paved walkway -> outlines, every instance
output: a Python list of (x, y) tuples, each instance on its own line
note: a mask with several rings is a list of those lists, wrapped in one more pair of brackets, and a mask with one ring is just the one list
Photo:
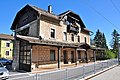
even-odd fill
[[(45, 67), (46, 66), (39, 68), (37, 68), (33, 70), (32, 69), (32, 73), (40, 73), (52, 71), (58, 70), (57, 65), (58, 64), (54, 65), (50, 65)], [(88, 63), (78, 63), (76, 66), (73, 62), (73, 64), (65, 64), (59, 65), (62, 67), (59, 69), (71, 68), (79, 66), (87, 65), (92, 64), (94, 64), (94, 62), (90, 62)], [(101, 61), (96, 61), (96, 63), (99, 62)]]
[(120, 66), (118, 66), (105, 72), (90, 79), (88, 80), (120, 80)]

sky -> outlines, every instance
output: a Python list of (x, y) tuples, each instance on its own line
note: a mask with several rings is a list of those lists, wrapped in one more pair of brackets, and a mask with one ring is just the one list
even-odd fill
[(85, 25), (87, 29), (91, 30), (95, 34), (90, 37), (93, 38), (94, 38), (95, 35), (97, 30), (99, 29), (103, 34), (104, 32), (107, 41), (108, 47), (112, 37), (111, 35), (114, 29), (116, 29), (118, 32), (119, 34), (120, 30), (120, 0), (1, 0), (0, 3), (0, 33), (9, 34), (13, 33), (12, 32), (10, 29), (10, 28), (15, 17), (15, 16), (19, 10), (23, 8), (25, 5), (30, 4), (38, 7), (42, 9), (47, 10), (48, 6), (48, 5), (52, 5), (52, 7), (53, 13), (57, 15), (68, 10), (71, 10), (80, 16)]

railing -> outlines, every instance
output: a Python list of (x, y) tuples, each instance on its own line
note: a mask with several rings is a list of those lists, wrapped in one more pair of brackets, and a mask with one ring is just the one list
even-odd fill
[(85, 65), (72, 68), (68, 68), (54, 71), (42, 73), (33, 74), (31, 73), (25, 73), (18, 75), (10, 75), (9, 78), (11, 80), (69, 80), (80, 79), (88, 76), (92, 74), (94, 74), (98, 72), (108, 68), (115, 65), (118, 65), (118, 63), (117, 59), (112, 60), (114, 59), (110, 60), (107, 60), (98, 62), (90, 63), (92, 64), (87, 64)]

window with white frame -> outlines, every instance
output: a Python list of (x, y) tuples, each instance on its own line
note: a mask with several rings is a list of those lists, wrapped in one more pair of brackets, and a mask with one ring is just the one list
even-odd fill
[(78, 42), (80, 42), (80, 36), (78, 36)]
[(51, 29), (50, 33), (51, 31), (51, 38), (55, 38), (55, 29)]
[(64, 40), (67, 41), (67, 34), (68, 33), (64, 32)]
[(74, 41), (74, 34), (71, 34), (71, 40)]

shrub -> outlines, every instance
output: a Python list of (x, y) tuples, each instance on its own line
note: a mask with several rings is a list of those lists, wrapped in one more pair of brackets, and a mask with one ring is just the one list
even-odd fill
[(114, 52), (110, 50), (106, 50), (105, 53), (105, 58), (107, 59), (111, 59), (116, 58), (116, 53), (114, 53)]

